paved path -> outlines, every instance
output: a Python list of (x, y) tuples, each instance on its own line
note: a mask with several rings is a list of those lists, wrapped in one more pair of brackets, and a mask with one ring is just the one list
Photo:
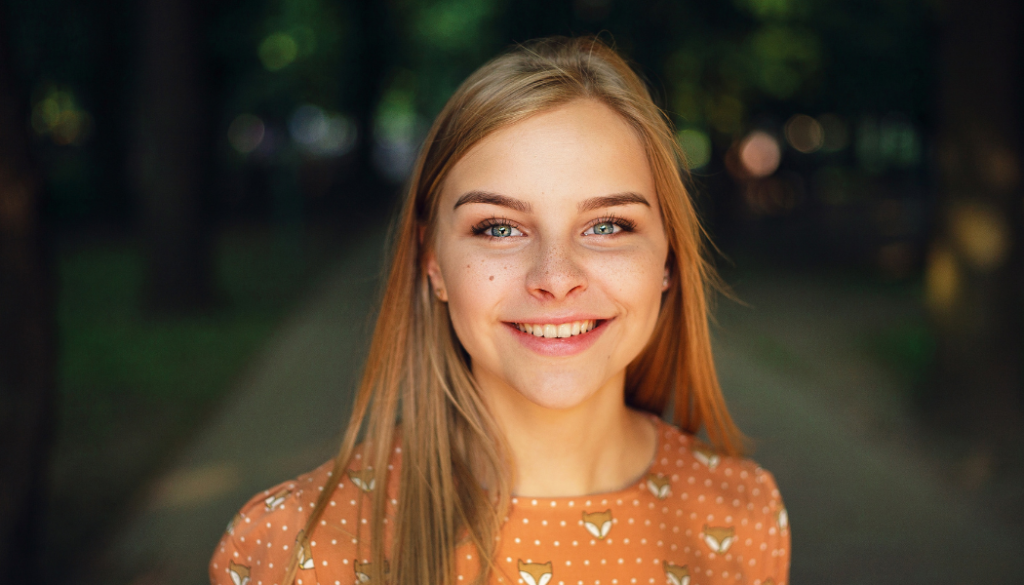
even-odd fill
[[(864, 355), (861, 339), (874, 328), (914, 316), (913, 302), (870, 290), (854, 291), (809, 280), (765, 276), (738, 282), (737, 291), (753, 308), (723, 304), (716, 339), (719, 367), (728, 399), (742, 429), (757, 440), (756, 459), (775, 473), (791, 514), (794, 550), (792, 581), (798, 585), (826, 583), (871, 584), (1011, 583), (1021, 581), (1024, 542), (969, 490), (951, 479), (949, 459), (911, 423), (894, 379)], [(109, 581), (145, 585), (200, 585), (206, 582), (206, 562), (228, 519), (254, 493), (309, 469), (332, 456), (349, 409), (350, 393), (359, 373), (380, 266), (382, 237), (363, 238), (331, 275), (283, 325), (222, 407), (160, 481), (118, 540), (105, 566)]]
[(774, 277), (739, 282), (735, 289), (753, 307), (722, 306), (716, 354), (724, 388), (740, 427), (757, 440), (757, 460), (775, 474), (790, 513), (793, 543), (792, 584), (891, 584), (1020, 583), (1024, 574), (1024, 540), (972, 487), (971, 460), (952, 455), (965, 449), (952, 439), (938, 439), (916, 425), (904, 398), (908, 392), (864, 352), (865, 337), (874, 331), (915, 318), (914, 300), (878, 290), (830, 286), (806, 279)]
[(115, 544), (99, 571), (112, 577), (100, 580), (141, 585), (199, 585), (208, 582), (205, 566), (226, 525), (237, 509), (255, 493), (308, 470), (333, 457), (349, 415), (352, 389), (359, 377), (382, 265), (384, 241), (381, 229), (355, 241), (346, 256), (283, 324), (240, 380), (218, 413), (211, 418), (160, 481)]

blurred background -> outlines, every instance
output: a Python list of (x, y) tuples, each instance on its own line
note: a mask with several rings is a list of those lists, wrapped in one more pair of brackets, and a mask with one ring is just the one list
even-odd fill
[(744, 305), (723, 299), (717, 310), (716, 350), (726, 395), (760, 462), (775, 473), (793, 519), (793, 583), (1020, 583), (1024, 553), (1024, 199), (1021, 186), (1022, 78), (1021, 5), (1015, 0), (375, 0), (1, 0), (0, 5), (0, 552), (0, 583), (204, 583), (206, 563), (228, 519), (252, 494), (322, 463), (334, 451), (365, 349), (384, 252), (386, 224), (431, 120), (464, 76), (511, 43), (553, 34), (601, 34), (633, 61), (674, 123), (692, 171), (695, 198), (717, 250), (715, 262)]

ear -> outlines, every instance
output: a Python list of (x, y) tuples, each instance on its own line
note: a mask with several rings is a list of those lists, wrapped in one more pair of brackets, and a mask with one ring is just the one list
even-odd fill
[(435, 295), (441, 302), (448, 302), (448, 297), (442, 274), (433, 249), (428, 249), (425, 253), (425, 267), (430, 283)]
[(669, 287), (671, 282), (671, 275), (669, 267), (666, 265), (664, 272), (664, 276), (662, 286), (662, 292), (666, 292)]

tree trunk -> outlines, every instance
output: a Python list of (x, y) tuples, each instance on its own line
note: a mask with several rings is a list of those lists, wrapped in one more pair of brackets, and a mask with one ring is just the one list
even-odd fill
[(4, 447), (0, 452), (0, 582), (18, 585), (37, 581), (43, 504), (46, 493), (46, 479), (54, 417), (55, 377), (55, 329), (53, 317), (53, 283), (49, 255), (45, 252), (42, 224), (39, 214), (42, 186), (33, 166), (29, 150), (25, 92), (18, 91), (7, 42), (10, 23), (0, 5), (0, 442)]
[(927, 272), (927, 301), (939, 338), (934, 407), (940, 421), (980, 435), (984, 441), (999, 444), (1020, 422), (1024, 380), (1024, 252), (1024, 206), (1022, 202), (1021, 113), (1021, 6), (1018, 0), (955, 0), (948, 5), (940, 60), (938, 169), (941, 203), (937, 235), (931, 250)]
[(148, 254), (147, 297), (149, 308), (157, 312), (186, 312), (204, 308), (211, 300), (211, 252), (208, 210), (211, 204), (213, 147), (207, 91), (208, 81), (204, 65), (205, 41), (201, 4), (199, 0), (145, 0), (141, 5), (140, 115), (137, 120), (138, 138), (137, 178), (141, 196), (141, 221)]
[(376, 109), (381, 99), (394, 62), (394, 41), (395, 35), (388, 3), (374, 0), (359, 0), (351, 5), (359, 28), (358, 69), (355, 77), (358, 81), (358, 87), (352, 100), (351, 111), (357, 126), (358, 137), (353, 156), (354, 179), (351, 186), (355, 197), (348, 202), (349, 207), (361, 211), (378, 211), (382, 207), (386, 208), (393, 201), (393, 197), (388, 197), (395, 189), (384, 180), (376, 168), (373, 159)]

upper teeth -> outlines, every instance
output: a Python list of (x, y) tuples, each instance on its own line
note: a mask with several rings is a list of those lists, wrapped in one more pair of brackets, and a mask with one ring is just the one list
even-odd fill
[(596, 320), (587, 320), (555, 325), (553, 324), (529, 324), (517, 323), (516, 326), (519, 330), (537, 337), (552, 338), (565, 338), (585, 333), (593, 329), (596, 325)]

